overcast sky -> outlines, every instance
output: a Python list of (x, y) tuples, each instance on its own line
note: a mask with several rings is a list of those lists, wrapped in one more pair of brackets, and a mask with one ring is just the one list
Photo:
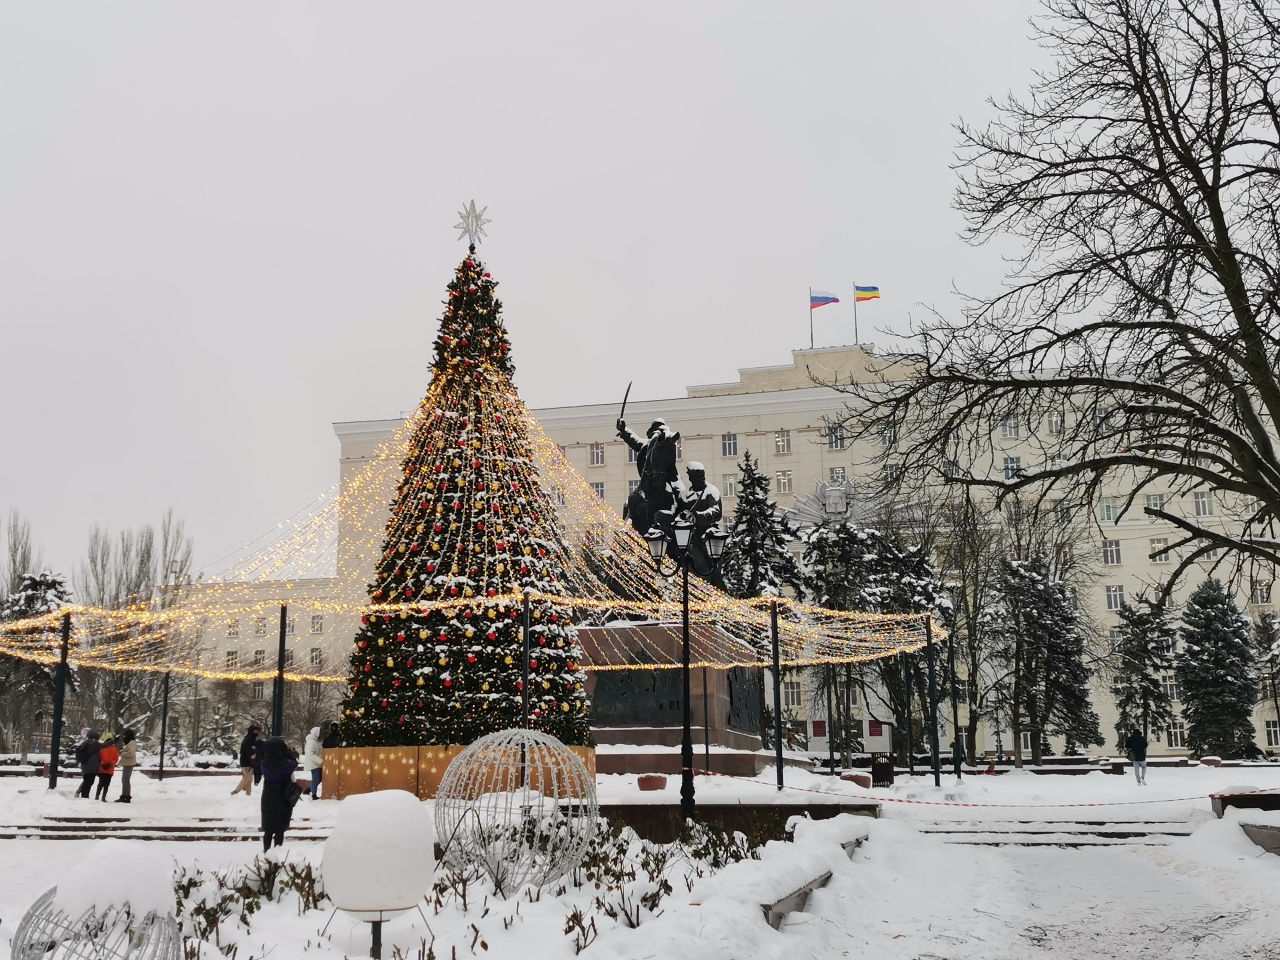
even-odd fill
[(1027, 39), (1028, 0), (895, 3), (661, 2), (305, 3), (0, 4), (0, 420), (0, 510), (26, 514), (49, 562), (70, 573), (95, 522), (114, 530), (156, 521), (171, 504), (194, 536), (199, 569), (303, 507), (338, 477), (333, 421), (394, 417), (422, 396), (443, 290), (464, 247), (450, 227), (471, 197), (493, 218), (480, 252), (499, 282), (522, 394), (531, 407), (621, 400), (621, 385), (634, 378), (634, 399), (683, 395), (686, 385), (736, 379), (737, 368), (789, 362), (789, 350), (808, 346), (807, 288), (825, 288), (847, 299), (815, 313), (818, 346), (853, 342), (851, 284), (879, 284), (884, 298), (860, 310), (862, 341), (890, 342), (876, 327), (902, 332), (923, 304), (955, 311), (952, 289), (989, 290), (1003, 272), (997, 251), (966, 247), (952, 206), (954, 122), (989, 117), (986, 97), (1024, 90), (1044, 55)]

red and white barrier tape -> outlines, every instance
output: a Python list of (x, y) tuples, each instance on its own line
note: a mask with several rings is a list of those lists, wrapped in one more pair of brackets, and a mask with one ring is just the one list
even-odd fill
[[(1184, 802), (1267, 793), (1272, 792), (1269, 788), (1226, 794), (1197, 795), (1191, 797), (1104, 802), (1072, 803), (977, 803), (950, 801), (934, 801), (911, 799), (881, 795), (868, 795), (865, 799), (906, 804), (954, 807), (1020, 809), (1057, 808), (1085, 808)], [(764, 783), (751, 778), (740, 777), (694, 767), (695, 774), (721, 777), (756, 784)], [(786, 785), (785, 789), (816, 794), (826, 797), (836, 797), (847, 796), (851, 799), (860, 799), (860, 795), (849, 795)]]

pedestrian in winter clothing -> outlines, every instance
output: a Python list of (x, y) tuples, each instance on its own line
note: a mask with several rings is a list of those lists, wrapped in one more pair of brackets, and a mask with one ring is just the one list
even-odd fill
[(328, 727), (328, 731), (323, 740), (322, 745), (324, 749), (335, 748), (339, 746), (339, 723), (333, 720)]
[(323, 746), (320, 735), (320, 727), (312, 727), (305, 743), (303, 758), (303, 770), (309, 772), (311, 779), (311, 784), (308, 792), (312, 800), (317, 799), (323, 775)]
[(81, 768), (82, 783), (75, 793), (76, 797), (89, 798), (91, 789), (100, 772), (100, 760), (99, 756), (102, 746), (98, 739), (99, 731), (92, 729), (85, 731), (85, 738), (76, 748), (75, 757)]
[(1134, 730), (1126, 740), (1125, 745), (1132, 763), (1138, 785), (1145, 785), (1145, 780), (1147, 768), (1147, 753), (1148, 741), (1140, 731)]
[(134, 768), (137, 764), (137, 753), (136, 732), (132, 729), (125, 729), (120, 737), (119, 766), (122, 772), (121, 795), (116, 802), (131, 803), (131, 778)]
[(95, 793), (95, 798), (103, 802), (107, 801), (107, 794), (119, 757), (119, 750), (113, 734), (108, 732), (103, 738), (99, 753), (99, 770), (97, 787)]
[(297, 768), (296, 757), (282, 738), (270, 737), (262, 742), (261, 766), (263, 783), (261, 799), (261, 825), (265, 852), (273, 845), (282, 846), (284, 833), (290, 826), (292, 810), (301, 792), (292, 777)]
[(254, 742), (253, 767), (253, 785), (258, 785), (262, 779), (262, 762), (264, 755), (264, 739), (258, 734)]
[(237, 786), (232, 792), (233, 796), (241, 792), (251, 797), (253, 784), (259, 779), (260, 775), (257, 771), (257, 746), (260, 729), (256, 724), (249, 727), (239, 749), (239, 765), (241, 773), (241, 779)]

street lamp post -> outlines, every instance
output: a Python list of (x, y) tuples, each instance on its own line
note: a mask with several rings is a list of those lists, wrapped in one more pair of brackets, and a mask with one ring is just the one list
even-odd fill
[[(681, 761), (681, 820), (689, 820), (694, 817), (695, 793), (693, 774), (692, 714), (690, 681), (689, 570), (692, 564), (689, 550), (695, 528), (691, 520), (681, 517), (672, 526), (670, 534), (660, 529), (652, 529), (645, 537), (651, 557), (659, 574), (669, 579), (680, 572), (682, 583), (682, 722)], [(714, 566), (718, 564), (729, 536), (716, 530), (706, 532), (704, 539), (707, 553)], [(677, 566), (669, 573), (663, 569), (662, 562), (669, 552)]]

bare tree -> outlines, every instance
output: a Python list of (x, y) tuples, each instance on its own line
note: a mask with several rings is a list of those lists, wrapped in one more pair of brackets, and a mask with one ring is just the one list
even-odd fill
[(14, 510), (9, 514), (5, 530), (5, 548), (0, 569), (0, 601), (5, 600), (17, 591), (24, 575), (34, 573), (40, 568), (42, 561), (40, 552), (33, 549), (30, 521)]
[[(155, 528), (149, 525), (134, 531), (125, 531), (114, 537), (96, 525), (90, 531), (87, 554), (75, 577), (76, 594), (85, 606), (113, 610), (132, 608), (154, 610), (174, 605), (190, 580), (192, 542), (170, 508), (162, 520), (158, 541)], [(154, 670), (96, 670), (85, 680), (83, 702), (89, 717), (112, 729), (135, 725), (150, 726), (158, 721), (164, 663), (172, 659), (176, 650), (198, 641), (192, 637), (167, 632), (160, 634), (137, 655), (142, 665), (155, 666)], [(188, 681), (171, 678), (171, 699), (182, 698)], [(119, 642), (124, 636), (95, 637), (89, 642)]]
[[(1003, 291), (972, 303), (959, 322), (936, 317), (918, 326), (920, 351), (889, 359), (869, 383), (841, 385), (859, 401), (850, 408), (849, 425), (861, 434), (894, 438), (883, 459), (930, 468), (952, 483), (992, 488), (1000, 495), (1027, 488), (1038, 498), (1090, 501), (1107, 481), (1131, 479), (1119, 515), (1137, 507), (1179, 529), (1179, 561), (1165, 585), (1166, 593), (1189, 566), (1215, 547), (1271, 564), (1280, 561), (1280, 462), (1275, 451), (1280, 402), (1280, 27), (1272, 0), (1051, 0), (1033, 24), (1035, 39), (1055, 56), (1056, 66), (1039, 77), (1027, 98), (996, 103), (998, 118), (984, 129), (960, 124), (958, 204), (974, 243), (1009, 234), (1026, 243)], [(991, 431), (1010, 419), (1021, 424), (1043, 460), (1011, 470), (996, 463)], [(1228, 525), (1176, 502), (1191, 493), (1214, 496)]]

